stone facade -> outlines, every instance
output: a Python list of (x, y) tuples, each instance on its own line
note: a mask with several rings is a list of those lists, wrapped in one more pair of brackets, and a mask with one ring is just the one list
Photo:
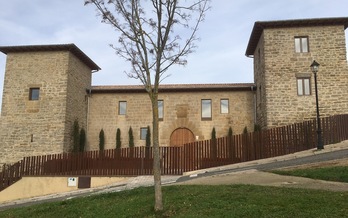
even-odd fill
[[(164, 110), (163, 120), (159, 124), (160, 146), (169, 146), (172, 133), (179, 128), (184, 128), (190, 130), (194, 135), (196, 140), (201, 140), (210, 139), (213, 127), (215, 127), (217, 137), (227, 136), (229, 127), (232, 127), (233, 132), (237, 134), (241, 133), (246, 126), (248, 130), (253, 130), (254, 120), (254, 108), (253, 99), (254, 97), (253, 84), (216, 84), (208, 85), (162, 85), (160, 91), (159, 100), (163, 100)], [(128, 134), (129, 128), (132, 127), (135, 145), (140, 146), (145, 146), (145, 140), (140, 140), (140, 128), (152, 127), (152, 114), (151, 103), (148, 95), (142, 86), (115, 86), (109, 87), (106, 86), (102, 87), (92, 87), (92, 93), (89, 98), (88, 141), (88, 150), (93, 150), (98, 149), (99, 141), (99, 133), (102, 128), (105, 133), (105, 148), (115, 148), (116, 144), (116, 131), (119, 127), (121, 131), (121, 139), (123, 147), (127, 147), (129, 143)], [(212, 120), (202, 120), (201, 115), (201, 99), (212, 99)], [(228, 113), (220, 113), (220, 100), (222, 99), (229, 100)], [(127, 102), (127, 106), (126, 115), (118, 115), (120, 101)], [(169, 87), (176, 90), (164, 89)], [(103, 91), (107, 89), (107, 94)]]
[[(326, 18), (317, 19), (259, 22), (255, 23), (245, 55), (254, 58), (254, 84), (241, 84), (161, 85), (158, 99), (163, 101), (163, 119), (159, 123), (160, 146), (178, 145), (186, 140), (190, 141), (210, 139), (212, 130), (215, 127), (217, 137), (226, 136), (231, 126), (234, 134), (242, 133), (243, 129), (253, 130), (254, 122), (264, 128), (286, 125), (314, 118), (316, 113), (315, 102), (314, 77), (309, 67), (314, 59), (320, 63), (318, 78), (319, 102), (321, 115), (325, 116), (348, 113), (348, 71), (344, 30), (348, 27), (348, 18)], [(142, 86), (91, 86), (91, 72), (101, 69), (79, 49), (73, 44), (63, 45), (16, 46), (0, 47), (0, 51), (7, 54), (2, 110), (0, 120), (0, 164), (17, 161), (26, 156), (68, 152), (71, 148), (73, 121), (78, 120), (80, 126), (87, 131), (87, 150), (98, 149), (100, 129), (105, 131), (105, 149), (116, 147), (116, 130), (120, 127), (122, 147), (128, 146), (128, 130), (132, 126), (135, 146), (145, 146), (145, 140), (140, 138), (140, 130), (152, 125), (152, 115), (149, 97)], [(211, 118), (202, 119), (202, 100), (211, 100)], [(295, 41), (298, 37), (308, 41), (308, 47), (306, 51), (296, 52)], [(28, 98), (33, 87), (39, 91), (39, 97), (36, 101)], [(306, 79), (306, 94), (299, 94), (299, 82)], [(119, 114), (119, 102), (126, 102), (127, 106), (124, 114)], [(228, 103), (228, 111), (221, 112), (221, 100)]]
[[(321, 19), (263, 22), (256, 22), (249, 43), (247, 54), (254, 57), (254, 77), (257, 90), (256, 94), (257, 98), (256, 102), (257, 108), (257, 123), (266, 128), (280, 126), (315, 118), (316, 114), (315, 87), (314, 76), (309, 67), (314, 60), (320, 63), (320, 66), (317, 78), (319, 100), (319, 104), (321, 116), (327, 116), (348, 113), (348, 71), (345, 40), (345, 30), (348, 24), (348, 18), (337, 18), (335, 19)], [(310, 84), (310, 95), (298, 95), (297, 78), (309, 78)], [(309, 52), (295, 52), (295, 37), (304, 37), (308, 39)]]
[[(80, 51), (75, 45), (69, 45), (65, 46), (36, 46), (2, 47), (1, 50), (7, 54), (7, 59), (4, 86), (3, 101), (1, 115), (1, 131), (0, 140), (1, 144), (0, 157), (0, 163), (12, 162), (17, 161), (25, 156), (30, 156), (65, 152), (70, 150), (71, 138), (71, 130), (74, 120), (78, 119), (81, 126), (86, 128), (87, 111), (86, 90), (90, 88), (91, 84), (91, 68), (86, 65), (83, 61), (69, 50)], [(29, 100), (30, 88), (39, 88), (39, 100)]]

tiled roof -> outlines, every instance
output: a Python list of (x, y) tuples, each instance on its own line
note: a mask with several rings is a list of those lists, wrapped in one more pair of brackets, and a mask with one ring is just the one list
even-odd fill
[[(255, 85), (252, 83), (232, 83), (228, 84), (163, 84), (159, 86), (159, 92), (183, 92), (206, 91), (235, 91), (242, 90), (246, 91), (250, 90), (250, 91), (255, 89)], [(138, 92), (145, 92), (145, 89), (143, 85), (116, 85), (114, 86), (92, 86), (91, 91), (93, 93), (122, 93), (133, 92), (131, 93)]]
[(305, 19), (286, 20), (274, 21), (259, 21), (255, 22), (249, 41), (246, 51), (246, 56), (253, 56), (258, 43), (260, 37), (264, 29), (271, 28), (297, 27), (320, 26), (339, 25), (343, 25), (345, 30), (348, 26), (348, 17), (339, 17), (335, 18), (327, 18)]
[(19, 52), (26, 52), (45, 51), (70, 51), (84, 63), (92, 70), (100, 70), (101, 68), (94, 62), (83, 52), (74, 44), (55, 44), (51, 45), (32, 45), (12, 46), (0, 46), (0, 51), (4, 53), (5, 54)]

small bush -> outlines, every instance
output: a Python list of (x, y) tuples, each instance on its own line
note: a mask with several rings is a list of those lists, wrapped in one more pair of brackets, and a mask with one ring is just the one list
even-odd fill
[(132, 127), (130, 127), (129, 130), (128, 135), (129, 133), (129, 147), (134, 147), (134, 139)]
[(104, 150), (105, 142), (104, 130), (102, 128), (99, 134), (99, 150), (102, 151)]
[(73, 138), (72, 149), (73, 152), (77, 152), (79, 151), (80, 139), (79, 124), (77, 118), (74, 122), (73, 126), (73, 130), (72, 137)]
[(243, 131), (243, 134), (247, 134), (248, 132), (246, 125)]
[(147, 127), (146, 142), (146, 147), (150, 147), (151, 145), (151, 135), (150, 128), (148, 125)]
[(79, 151), (82, 152), (85, 150), (86, 138), (86, 133), (84, 129), (85, 128), (81, 128), (80, 133), (79, 147)]
[(116, 135), (116, 147), (117, 149), (121, 148), (121, 132), (119, 128), (117, 128)]
[(233, 133), (232, 131), (232, 127), (229, 127), (228, 133), (228, 137), (232, 137)]

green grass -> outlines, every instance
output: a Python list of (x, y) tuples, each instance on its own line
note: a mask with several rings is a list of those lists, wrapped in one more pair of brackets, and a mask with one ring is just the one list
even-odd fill
[(280, 170), (272, 171), (272, 173), (276, 173), (282, 175), (286, 175), (302, 177), (331, 181), (344, 182), (348, 183), (348, 166), (335, 166), (333, 167), (312, 168), (301, 169), (289, 170)]
[(312, 190), (284, 188), (255, 186), (247, 185), (227, 185), (223, 186), (169, 186), (163, 187), (164, 211), (160, 214), (155, 214), (153, 210), (153, 205), (154, 199), (153, 188), (140, 188), (128, 191), (78, 198), (59, 202), (47, 203), (26, 207), (11, 209), (0, 212), (0, 217), (115, 217), (201, 217), (309, 217), (345, 217), (348, 213), (348, 192), (335, 192)]

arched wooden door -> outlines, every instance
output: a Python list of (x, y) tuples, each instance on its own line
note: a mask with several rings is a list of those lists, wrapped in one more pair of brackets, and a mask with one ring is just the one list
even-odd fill
[(187, 128), (176, 128), (172, 133), (170, 139), (170, 146), (181, 146), (185, 144), (186, 143), (194, 142), (195, 140), (194, 133), (193, 135), (192, 131)]

